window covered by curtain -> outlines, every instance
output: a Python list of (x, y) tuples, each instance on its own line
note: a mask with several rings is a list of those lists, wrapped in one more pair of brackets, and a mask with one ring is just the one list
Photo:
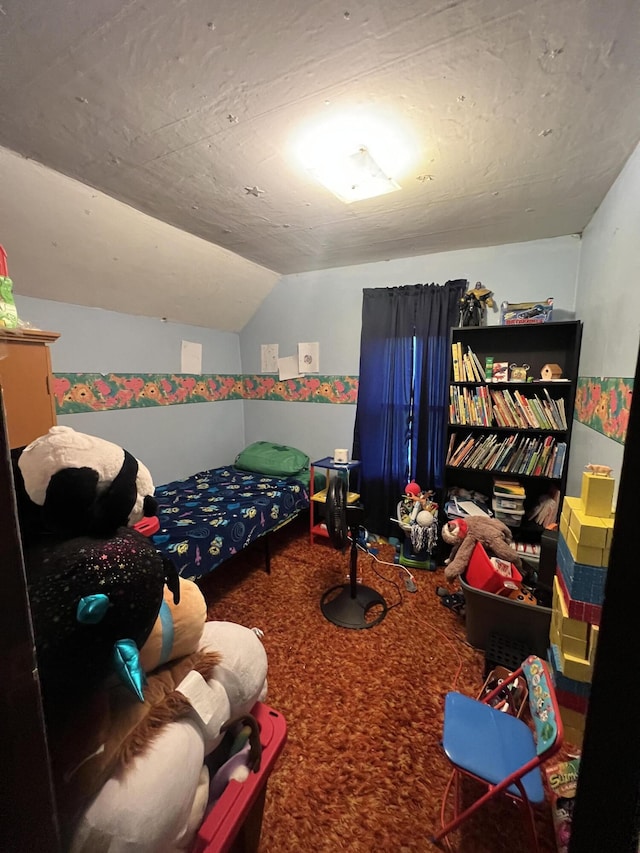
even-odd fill
[(448, 381), (447, 370), (450, 327), (457, 323), (460, 299), (466, 288), (467, 280), (454, 280), (442, 285), (432, 284), (363, 290), (363, 300), (358, 398), (354, 433), (353, 458), (361, 460), (361, 487), (367, 527), (380, 534), (390, 534), (398, 531), (389, 518), (396, 517), (396, 508), (408, 481), (414, 478), (424, 489), (441, 487), (443, 480), (444, 446), (448, 405)]

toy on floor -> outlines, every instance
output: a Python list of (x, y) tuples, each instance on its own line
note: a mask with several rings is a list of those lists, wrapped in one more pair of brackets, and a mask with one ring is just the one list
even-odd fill
[(443, 587), (436, 587), (436, 594), (440, 597), (441, 604), (451, 610), (457, 615), (464, 617), (465, 615), (465, 597), (463, 592), (458, 592), (452, 593), (447, 589)]
[(425, 551), (430, 554), (437, 541), (437, 522), (438, 504), (432, 500), (434, 491), (423, 491), (417, 483), (413, 481), (406, 485), (404, 496), (397, 507), (398, 521), (401, 528), (410, 539), (413, 551), (417, 554)]
[(522, 566), (521, 558), (512, 546), (513, 538), (512, 533), (506, 525), (497, 519), (477, 516), (470, 516), (465, 519), (460, 518), (448, 522), (442, 526), (441, 534), (444, 541), (452, 546), (449, 558), (445, 563), (445, 578), (450, 581), (464, 573), (467, 567), (476, 543), (480, 542), (489, 552), (499, 558), (512, 563), (520, 570)]

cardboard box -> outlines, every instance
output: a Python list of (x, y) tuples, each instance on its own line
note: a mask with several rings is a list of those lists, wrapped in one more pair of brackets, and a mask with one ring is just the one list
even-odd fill
[(528, 302), (514, 303), (502, 302), (500, 308), (501, 325), (511, 325), (538, 324), (552, 321), (553, 302), (553, 298), (548, 298), (545, 300), (541, 300), (537, 302)]
[(586, 545), (577, 539), (573, 531), (570, 526), (566, 540), (567, 545), (572, 556), (576, 562), (587, 566), (602, 567), (604, 563), (604, 549)]
[(569, 614), (568, 607), (557, 575), (554, 579), (552, 609), (551, 638), (559, 647), (563, 653), (587, 659), (589, 652), (590, 626), (588, 622), (572, 618)]
[(567, 522), (570, 523), (571, 514), (577, 510), (584, 511), (584, 507), (582, 499), (581, 497), (567, 496), (563, 499), (562, 509), (562, 513), (567, 515)]
[(600, 476), (583, 471), (581, 495), (584, 511), (587, 515), (607, 518), (611, 517), (614, 490), (615, 482), (613, 478)]
[(607, 536), (607, 530), (602, 519), (596, 516), (589, 516), (581, 510), (576, 509), (571, 512), (569, 527), (580, 545), (601, 549), (606, 548)]

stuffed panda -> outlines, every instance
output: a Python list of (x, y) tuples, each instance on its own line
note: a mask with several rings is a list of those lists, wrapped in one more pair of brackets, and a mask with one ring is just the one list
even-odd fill
[(78, 535), (110, 536), (120, 526), (132, 526), (146, 516), (155, 516), (157, 509), (152, 478), (146, 466), (118, 445), (97, 437), (77, 432), (68, 426), (53, 426), (48, 433), (25, 447), (18, 457), (18, 466), (28, 499), (39, 509), (39, 531), (67, 538)]
[(67, 426), (55, 426), (22, 450), (18, 457), (15, 474), (19, 517), (22, 530), (25, 564), (39, 670), (45, 706), (52, 715), (60, 715), (115, 671), (142, 702), (144, 675), (137, 653), (149, 635), (162, 605), (165, 584), (173, 594), (175, 602), (179, 601), (178, 573), (171, 562), (162, 556), (133, 526), (145, 516), (153, 516), (157, 509), (151, 472), (125, 449), (100, 438), (80, 433)]

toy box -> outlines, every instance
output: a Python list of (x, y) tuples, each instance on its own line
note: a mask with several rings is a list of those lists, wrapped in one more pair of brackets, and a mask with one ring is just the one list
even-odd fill
[(558, 853), (568, 853), (574, 804), (579, 770), (580, 758), (575, 758), (550, 764), (546, 769), (546, 774), (551, 796), (551, 806)]
[(545, 300), (537, 302), (528, 302), (514, 303), (502, 302), (500, 308), (500, 317), (501, 325), (539, 324), (552, 321), (553, 302), (553, 298), (549, 298)]

